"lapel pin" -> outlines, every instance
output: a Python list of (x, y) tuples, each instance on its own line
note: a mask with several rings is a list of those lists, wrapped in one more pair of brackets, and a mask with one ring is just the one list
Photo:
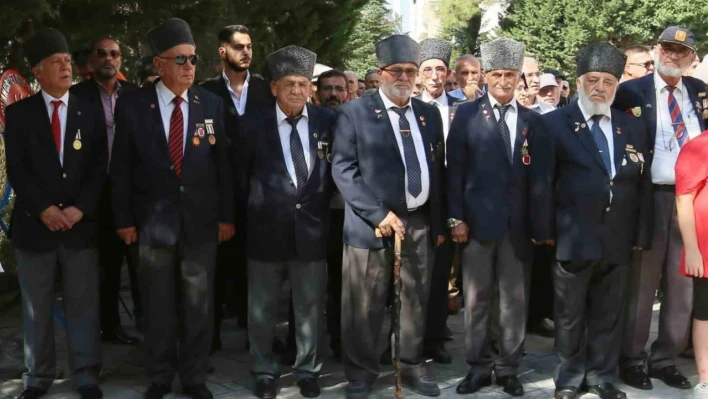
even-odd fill
[(586, 123), (582, 123), (581, 126), (582, 128), (586, 128), (587, 124), (586, 126)]
[(625, 158), (623, 158), (622, 162), (622, 166), (626, 166), (627, 164), (627, 159)]
[(379, 109), (375, 109), (375, 111), (374, 109), (375, 113), (379, 114), (380, 112), (381, 114), (381, 110)]
[(491, 118), (491, 115), (487, 115), (489, 114), (485, 115), (485, 119), (488, 120), (492, 119)]
[(426, 123), (424, 122), (422, 122), (422, 126), (426, 126)]
[(418, 118), (422, 121), (424, 121), (425, 120), (423, 116), (421, 116)]
[(194, 102), (195, 104), (199, 104), (199, 98), (196, 94), (194, 97)]
[(151, 110), (152, 109), (155, 109), (155, 104), (154, 103), (150, 105)]
[(619, 127), (616, 128), (616, 132), (619, 136), (622, 132), (621, 131), (621, 128)]
[(525, 137), (529, 136), (528, 135), (528, 133), (527, 128), (523, 128), (522, 132), (522, 136)]
[(575, 127), (574, 131), (577, 132), (578, 132), (580, 128), (580, 124), (579, 122), (575, 122)]
[(483, 114), (485, 114), (486, 116), (487, 112), (486, 110), (485, 110), (483, 110)]
[(316, 133), (317, 132), (313, 133), (313, 138), (317, 139), (318, 138), (318, 134)]
[(651, 104), (650, 103), (646, 104), (645, 108), (646, 107), (647, 108), (651, 108)]
[(198, 136), (194, 136), (192, 139), (192, 143), (195, 147), (199, 147), (200, 143), (200, 138)]

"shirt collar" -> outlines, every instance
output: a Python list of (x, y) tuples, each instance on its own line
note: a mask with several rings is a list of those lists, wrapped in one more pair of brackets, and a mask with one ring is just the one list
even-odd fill
[[(231, 83), (229, 78), (224, 69), (222, 72), (222, 76), (223, 78), (226, 83), (227, 88), (232, 91), (231, 87)], [(244, 86), (248, 85), (251, 76), (249, 70), (247, 70), (246, 78), (244, 84)]]
[[(383, 91), (379, 88), (378, 92), (383, 101), (385, 109), (387, 110), (391, 108), (399, 108), (399, 106), (394, 103), (385, 95)], [(407, 102), (408, 103), (403, 106), (407, 106), (411, 108), (412, 111), (412, 109), (411, 98), (409, 97)]]
[(117, 95), (119, 92), (122, 86), (119, 79), (115, 81), (117, 86), (116, 89), (113, 93), (109, 93), (105, 86), (99, 82), (97, 80), (96, 83), (101, 91), (104, 92), (109, 95)]
[[(659, 73), (654, 73), (654, 77), (655, 85), (656, 89), (660, 92), (665, 89), (668, 85), (660, 75)], [(683, 86), (682, 78), (679, 78), (679, 80), (675, 86), (677, 91), (682, 92)]]
[[(161, 101), (164, 106), (168, 106), (173, 100), (177, 96), (165, 86), (161, 79), (156, 85), (157, 94)], [(188, 90), (184, 90), (186, 91), (179, 96), (183, 99), (185, 103), (189, 103), (188, 96)]]
[[(493, 110), (497, 104), (501, 104), (490, 94), (488, 96), (490, 104), (492, 106)], [(514, 110), (518, 112), (518, 106), (517, 102), (515, 98), (511, 98), (513, 99), (508, 103)]]
[[(590, 121), (594, 115), (590, 115), (588, 111), (584, 108), (582, 103), (581, 101), (577, 101), (578, 104), (582, 114), (586, 122)], [(609, 108), (602, 115), (606, 117), (610, 120), (611, 120), (611, 112)]]
[(427, 91), (424, 90), (422, 94), (422, 99), (427, 103), (431, 103), (429, 102), (433, 101), (437, 103), (436, 105), (440, 105), (444, 107), (446, 107), (449, 105), (446, 93), (443, 90), (443, 92), (439, 97), (434, 99), (429, 95)]
[[(287, 116), (282, 110), (277, 101), (276, 102), (276, 107), (277, 123), (279, 127), (285, 120), (286, 120)], [(302, 111), (301, 116), (306, 120), (308, 120), (308, 114), (307, 105), (305, 105)]]
[(54, 106), (50, 103), (55, 100), (60, 100), (63, 104), (64, 105), (68, 107), (69, 94), (69, 90), (60, 98), (55, 98), (50, 95), (43, 90), (42, 91), (42, 96), (47, 107), (52, 107)]

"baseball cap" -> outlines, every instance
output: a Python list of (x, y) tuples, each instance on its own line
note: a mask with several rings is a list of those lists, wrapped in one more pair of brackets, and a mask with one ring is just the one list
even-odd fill
[(541, 76), (539, 88), (543, 88), (549, 86), (553, 86), (558, 87), (558, 85), (553, 74), (549, 73), (545, 73)]
[(677, 26), (670, 26), (664, 30), (659, 39), (657, 43), (673, 43), (682, 45), (691, 49), (695, 51), (695, 35), (691, 30)]

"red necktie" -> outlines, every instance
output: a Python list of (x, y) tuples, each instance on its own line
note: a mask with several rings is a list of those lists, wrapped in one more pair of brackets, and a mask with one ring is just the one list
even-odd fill
[(176, 105), (172, 113), (170, 121), (170, 126), (168, 142), (168, 148), (175, 172), (178, 178), (181, 178), (182, 163), (183, 157), (183, 134), (184, 136), (183, 114), (180, 106), (183, 100), (184, 99), (178, 96), (171, 101)]
[(58, 100), (54, 100), (50, 102), (53, 104), (52, 123), (52, 131), (54, 140), (58, 153), (62, 152), (61, 151), (61, 124), (58, 111), (63, 101)]

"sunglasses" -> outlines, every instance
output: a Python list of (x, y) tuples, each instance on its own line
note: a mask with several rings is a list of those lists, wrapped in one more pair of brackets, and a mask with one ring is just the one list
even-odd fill
[(641, 66), (648, 70), (654, 67), (654, 61), (651, 60), (644, 63), (629, 63), (629, 65)]
[(95, 54), (99, 57), (104, 58), (108, 56), (109, 55), (113, 58), (120, 58), (122, 53), (118, 50), (113, 49), (109, 50), (110, 49), (99, 48), (94, 51)]
[(174, 60), (175, 64), (179, 66), (181, 66), (185, 65), (188, 60), (193, 66), (197, 64), (199, 58), (197, 54), (189, 56), (184, 55), (180, 55), (173, 57), (160, 57), (158, 58)]

